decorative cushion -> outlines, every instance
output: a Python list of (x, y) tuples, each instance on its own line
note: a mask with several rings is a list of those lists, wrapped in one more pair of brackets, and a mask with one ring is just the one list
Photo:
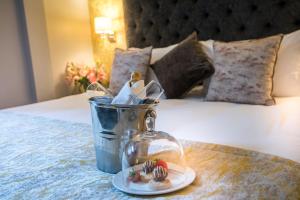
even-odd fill
[(274, 86), (273, 95), (281, 97), (284, 96), (300, 96), (300, 30), (284, 35), (279, 49), (278, 54), (277, 62), (275, 66), (274, 79)]
[(161, 85), (164, 89), (167, 98), (179, 98), (191, 89), (195, 85), (211, 75), (214, 71), (213, 67), (208, 57), (205, 53), (201, 44), (197, 41), (197, 37), (196, 33), (193, 33), (164, 56), (153, 64), (153, 68), (156, 75)]
[(272, 105), (276, 102), (272, 96), (273, 81), (272, 81), (274, 69), (278, 51), (282, 37), (282, 35), (278, 35), (261, 39), (232, 42), (227, 43), (223, 42), (214, 42), (214, 61), (215, 72), (210, 81), (206, 98), (206, 100), (213, 101), (222, 101), (253, 104)]
[(135, 71), (137, 71), (141, 73), (142, 77), (142, 79), (146, 79), (146, 74), (149, 66), (151, 55), (152, 47), (148, 47), (143, 49), (133, 48), (126, 50), (119, 49), (115, 49), (115, 55), (112, 67), (112, 69), (109, 88), (111, 92), (115, 95), (119, 92), (122, 87), (130, 78), (131, 73)]
[[(153, 48), (152, 51), (151, 57), (150, 64), (153, 64), (159, 60), (168, 53), (176, 47), (178, 46), (178, 44), (174, 44), (169, 46), (161, 48)], [(213, 40), (207, 40), (205, 41), (199, 41), (203, 48), (203, 50), (207, 55), (211, 60), (213, 57)]]

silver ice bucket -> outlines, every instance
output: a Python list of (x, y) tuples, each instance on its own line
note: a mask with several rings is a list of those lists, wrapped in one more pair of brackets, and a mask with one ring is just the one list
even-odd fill
[(145, 121), (148, 116), (155, 117), (155, 113), (154, 109), (157, 104), (150, 104), (128, 105), (110, 105), (112, 99), (107, 97), (93, 97), (89, 99), (91, 109), (93, 130), (94, 139), (94, 143), (96, 152), (97, 168), (102, 171), (110, 173), (116, 173), (122, 170), (121, 162), (121, 158), (124, 145), (131, 136), (135, 133), (146, 130)]

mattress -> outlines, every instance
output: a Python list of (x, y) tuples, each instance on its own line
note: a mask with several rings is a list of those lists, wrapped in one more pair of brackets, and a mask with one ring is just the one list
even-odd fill
[[(276, 98), (277, 105), (273, 106), (263, 106), (239, 104), (216, 102), (205, 102), (200, 98), (190, 97), (184, 99), (162, 100), (157, 108), (157, 112), (156, 129), (167, 132), (180, 139), (190, 140), (225, 145), (247, 149), (280, 156), (300, 163), (300, 97)], [(91, 118), (88, 101), (88, 96), (81, 94), (35, 104), (12, 108), (7, 110), (30, 115), (46, 117), (50, 119), (54, 119), (91, 124)]]

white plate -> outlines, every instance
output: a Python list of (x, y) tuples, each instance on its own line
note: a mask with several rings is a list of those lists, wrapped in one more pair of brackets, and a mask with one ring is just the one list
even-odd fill
[[(147, 183), (128, 183), (131, 185), (125, 185), (124, 181), (123, 180), (123, 176), (122, 171), (121, 171), (113, 177), (112, 182), (113, 186), (119, 190), (126, 193), (138, 195), (155, 195), (164, 194), (176, 191), (184, 188), (191, 184), (194, 180), (196, 176), (194, 170), (188, 167), (183, 171), (178, 169), (180, 169), (180, 168), (173, 164), (168, 163), (169, 169), (169, 173), (168, 177), (171, 183), (170, 187), (166, 189), (156, 190), (150, 189), (150, 188)], [(130, 169), (125, 170), (129, 172)], [(139, 165), (138, 168), (140, 168)]]

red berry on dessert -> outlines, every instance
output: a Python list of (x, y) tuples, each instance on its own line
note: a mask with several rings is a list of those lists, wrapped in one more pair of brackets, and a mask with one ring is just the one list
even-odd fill
[(168, 169), (168, 166), (166, 162), (162, 160), (158, 159), (156, 162), (156, 166), (160, 166), (166, 169)]

